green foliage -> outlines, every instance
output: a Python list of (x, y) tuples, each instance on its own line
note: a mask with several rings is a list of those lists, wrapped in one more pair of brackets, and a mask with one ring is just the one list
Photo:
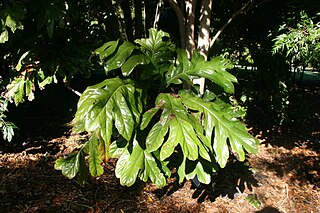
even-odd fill
[[(92, 64), (89, 59), (92, 50), (101, 44), (99, 36), (105, 38), (105, 32), (101, 32), (97, 31), (93, 23), (96, 17), (107, 11), (98, 8), (94, 9), (88, 6), (93, 2), (87, 1), (83, 1), (78, 3), (68, 0), (34, 0), (30, 1), (14, 0), (9, 1), (2, 1), (0, 4), (0, 62), (1, 76), (3, 80), (3, 86), (6, 88), (5, 93), (5, 98), (11, 102), (15, 102), (16, 105), (23, 102), (27, 99), (32, 101), (35, 97), (36, 91), (44, 89), (45, 85), (62, 81), (66, 84), (70, 83), (71, 79), (80, 74), (84, 77), (90, 77), (92, 68)], [(101, 24), (102, 20), (97, 24)]]
[(20, 21), (25, 17), (26, 11), (25, 7), (21, 4), (11, 1), (10, 4), (5, 1), (1, 3), (0, 4), (0, 44), (3, 43), (7, 42), (9, 39), (9, 31), (10, 29), (13, 34), (18, 29), (22, 30), (23, 29), (23, 25)]
[[(110, 77), (98, 84), (88, 87), (83, 93), (78, 103), (78, 108), (74, 120), (74, 130), (92, 132), (91, 138), (79, 152), (66, 158), (58, 159), (55, 168), (61, 170), (63, 174), (70, 178), (77, 176), (84, 177), (88, 169), (92, 176), (102, 175), (103, 170), (101, 164), (111, 158), (118, 158), (115, 172), (122, 185), (130, 186), (134, 184), (137, 178), (146, 181), (150, 180), (159, 187), (165, 186), (167, 178), (171, 176), (171, 172), (174, 167), (180, 183), (185, 179), (193, 179), (196, 175), (201, 183), (208, 183), (212, 180), (210, 174), (216, 170), (218, 166), (223, 168), (226, 164), (229, 157), (229, 152), (236, 153), (242, 162), (245, 158), (245, 152), (257, 153), (257, 141), (247, 131), (245, 125), (238, 120), (240, 113), (235, 112), (233, 106), (219, 98), (218, 94), (208, 89), (203, 97), (199, 93), (197, 85), (193, 85), (192, 80), (196, 78), (205, 77), (227, 94), (235, 92), (233, 84), (237, 79), (225, 70), (232, 67), (229, 61), (218, 57), (206, 62), (197, 52), (190, 61), (184, 50), (176, 50), (174, 45), (168, 39), (168, 34), (151, 28), (149, 32), (150, 38), (137, 40), (133, 44), (128, 42), (114, 41), (108, 42), (96, 50), (108, 75), (120, 71), (120, 77)], [(168, 92), (184, 81), (194, 89), (190, 90), (181, 90), (176, 93)], [(87, 166), (85, 165), (86, 155), (89, 155)]]
[(249, 194), (249, 195), (244, 198), (244, 199), (250, 203), (251, 205), (258, 209), (259, 208), (261, 207), (261, 203), (256, 194)]
[(14, 135), (14, 129), (17, 128), (12, 122), (10, 122), (6, 121), (6, 115), (4, 114), (7, 110), (8, 105), (8, 101), (4, 100), (1, 97), (0, 102), (0, 127), (3, 135), (3, 139), (9, 141), (9, 143), (12, 139)]
[(37, 88), (41, 90), (48, 84), (53, 82), (57, 82), (55, 76), (51, 76), (45, 77), (44, 73), (40, 67), (35, 64), (27, 64), (32, 59), (28, 56), (30, 52), (25, 52), (21, 57), (15, 69), (15, 76), (9, 84), (7, 84), (6, 89), (4, 96), (9, 102), (14, 102), (16, 106), (20, 103), (23, 103), (25, 100), (25, 96), (31, 102), (34, 98), (34, 93)]
[(291, 63), (299, 63), (306, 68), (309, 64), (314, 67), (320, 67), (320, 22), (315, 24), (311, 18), (309, 18), (307, 14), (303, 12), (300, 13), (301, 18), (300, 22), (297, 24), (296, 28), (290, 28), (285, 25), (281, 26), (280, 30), (285, 30), (284, 34), (281, 34), (274, 39), (273, 53), (284, 53), (285, 55)]

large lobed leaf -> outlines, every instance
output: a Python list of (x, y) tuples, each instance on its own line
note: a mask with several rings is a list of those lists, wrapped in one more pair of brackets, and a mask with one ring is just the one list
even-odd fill
[(226, 69), (233, 67), (229, 60), (225, 59), (221, 57), (216, 57), (209, 61), (206, 61), (203, 56), (202, 56), (197, 52), (195, 53), (190, 61), (187, 54), (185, 50), (178, 50), (178, 55), (177, 59), (178, 63), (177, 66), (171, 67), (167, 74), (167, 87), (171, 84), (177, 84), (182, 83), (181, 79), (185, 81), (192, 86), (192, 79), (202, 77), (208, 79), (214, 83), (222, 87), (226, 93), (234, 93), (234, 83), (238, 81), (233, 75), (229, 73)]
[(178, 168), (179, 182), (183, 181), (184, 178), (189, 179), (193, 179), (196, 175), (201, 183), (210, 183), (210, 175), (215, 169), (215, 161), (223, 168), (226, 164), (229, 157), (229, 144), (233, 152), (237, 154), (242, 162), (245, 158), (245, 151), (256, 154), (258, 146), (257, 140), (248, 133), (244, 124), (237, 120), (224, 110), (221, 103), (209, 102), (183, 90), (179, 95), (164, 94), (160, 94), (156, 101), (156, 107), (146, 112), (143, 116), (141, 128), (146, 128), (146, 124), (161, 108), (162, 112), (158, 121), (153, 125), (146, 139), (146, 151), (150, 154), (160, 149), (160, 160), (163, 161), (170, 158), (177, 149), (178, 144), (181, 147), (183, 159)]
[[(160, 94), (157, 99), (156, 104), (159, 108), (160, 105), (163, 111), (159, 120), (152, 128), (149, 133), (146, 139), (146, 150), (149, 152), (153, 152), (157, 150), (161, 147), (160, 152), (160, 160), (162, 161), (171, 156), (175, 149), (178, 144), (181, 146), (184, 156), (191, 160), (197, 160), (200, 154), (201, 157), (209, 161), (211, 160), (209, 155), (207, 151), (208, 147), (207, 147), (201, 142), (200, 138), (204, 138), (203, 135), (203, 130), (198, 128), (200, 124), (199, 121), (195, 120), (191, 115), (189, 115), (186, 109), (182, 103), (180, 98), (169, 94)], [(149, 112), (145, 113), (148, 115)], [(166, 140), (164, 139), (168, 136)]]
[(121, 136), (123, 136), (126, 140), (130, 140), (135, 128), (139, 122), (140, 118), (140, 114), (142, 110), (142, 106), (140, 98), (141, 94), (141, 90), (136, 88), (132, 80), (122, 80), (119, 78), (111, 78), (113, 79), (108, 79), (96, 85), (88, 87), (81, 96), (78, 103), (78, 109), (74, 119), (75, 126), (75, 130), (80, 131), (87, 131), (91, 132), (99, 130), (102, 138), (104, 141), (109, 142), (113, 133), (113, 127), (115, 126)]
[[(149, 180), (149, 179), (159, 187), (163, 187), (166, 183), (166, 179), (164, 174), (158, 166), (159, 161), (154, 157), (152, 153), (149, 153), (141, 148), (137, 140), (134, 138), (132, 150), (124, 149), (124, 151), (121, 155), (117, 163), (115, 173), (120, 180), (121, 185), (132, 186), (135, 182), (138, 176), (139, 176), (141, 180), (145, 181)], [(165, 169), (168, 170), (168, 168)]]
[(245, 158), (245, 154), (244, 149), (248, 152), (252, 153), (256, 153), (258, 150), (258, 144), (257, 140), (250, 135), (246, 129), (245, 125), (241, 122), (231, 117), (228, 113), (221, 110), (219, 105), (213, 102), (207, 102), (200, 98), (194, 96), (189, 93), (185, 92), (181, 92), (180, 95), (185, 106), (190, 109), (199, 111), (199, 112), (203, 113), (202, 119), (205, 132), (207, 139), (211, 142), (213, 138), (213, 148), (216, 156), (216, 160), (222, 168), (225, 166), (229, 157), (229, 153), (228, 142), (230, 143), (232, 151), (238, 154), (240, 160), (243, 161)]

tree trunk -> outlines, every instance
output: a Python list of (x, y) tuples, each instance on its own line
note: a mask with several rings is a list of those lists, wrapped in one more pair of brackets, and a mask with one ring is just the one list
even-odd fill
[(176, 0), (167, 0), (171, 7), (174, 11), (177, 17), (178, 22), (179, 26), (180, 42), (180, 46), (182, 49), (186, 49), (186, 32), (185, 19), (184, 14)]
[[(153, 26), (156, 11), (156, 7), (157, 5), (154, 1), (146, 0), (145, 3), (145, 33), (148, 34), (148, 29), (152, 28)], [(147, 34), (146, 36), (148, 36)]]
[(122, 1), (120, 5), (122, 10), (123, 10), (125, 22), (125, 28), (126, 34), (128, 41), (132, 42), (134, 41), (133, 30), (133, 22), (131, 14), (130, 3), (130, 1), (124, 0), (126, 1)]
[[(212, 0), (202, 0), (201, 9), (201, 13), (199, 30), (198, 39), (198, 49), (200, 53), (206, 60), (208, 59), (208, 55), (210, 44), (210, 30), (211, 22), (212, 4)], [(199, 79), (194, 80), (194, 84), (195, 83), (200, 85), (200, 94), (204, 94), (205, 86), (205, 78), (201, 78)]]
[(186, 3), (186, 12), (187, 16), (186, 31), (186, 40), (187, 38), (186, 44), (186, 48), (188, 52), (190, 57), (191, 57), (195, 49), (195, 18), (196, 6), (197, 0), (187, 0)]
[(134, 0), (134, 11), (135, 15), (134, 20), (135, 38), (142, 38), (143, 32), (143, 25), (142, 8), (142, 0)]
[(203, 55), (207, 60), (210, 43), (210, 30), (211, 22), (212, 4), (212, 0), (202, 0), (201, 9), (201, 13), (199, 30), (198, 41), (198, 51), (199, 49), (201, 55)]

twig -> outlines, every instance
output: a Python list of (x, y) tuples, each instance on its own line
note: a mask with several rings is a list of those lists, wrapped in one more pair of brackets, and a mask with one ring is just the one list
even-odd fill
[(77, 95), (80, 96), (82, 95), (80, 92), (68, 86), (66, 88), (68, 89)]
[(280, 205), (278, 205), (278, 208), (280, 208), (288, 198), (289, 197), (288, 192), (288, 186), (286, 183), (285, 187), (286, 191), (286, 196), (284, 200), (282, 201)]

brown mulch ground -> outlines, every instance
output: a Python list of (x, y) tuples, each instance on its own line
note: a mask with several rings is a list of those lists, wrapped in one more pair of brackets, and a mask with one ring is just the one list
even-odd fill
[(233, 213), (244, 212), (297, 212), (320, 213), (320, 180), (319, 167), (320, 163), (319, 148), (320, 128), (319, 124), (320, 114), (320, 92), (318, 88), (298, 90), (299, 96), (305, 105), (295, 108), (297, 115), (309, 107), (308, 115), (302, 119), (292, 120), (292, 125), (285, 127), (260, 128), (253, 125), (253, 134), (261, 140), (260, 150), (257, 155), (249, 155), (247, 162), (241, 163), (231, 159), (229, 165), (213, 177), (213, 185), (195, 188), (189, 180), (179, 186), (173, 179), (169, 181), (167, 186), (158, 190), (154, 185), (140, 182), (129, 188), (121, 186), (115, 177), (112, 164), (108, 165), (103, 176), (90, 179), (88, 184), (80, 185), (74, 180), (69, 180), (53, 168), (55, 159), (71, 152), (78, 147), (80, 142), (86, 139), (86, 135), (73, 135), (63, 124), (71, 118), (65, 117), (40, 115), (36, 114), (20, 117), (29, 132), (10, 143), (0, 142), (0, 212), (131, 212), (229, 212)]

